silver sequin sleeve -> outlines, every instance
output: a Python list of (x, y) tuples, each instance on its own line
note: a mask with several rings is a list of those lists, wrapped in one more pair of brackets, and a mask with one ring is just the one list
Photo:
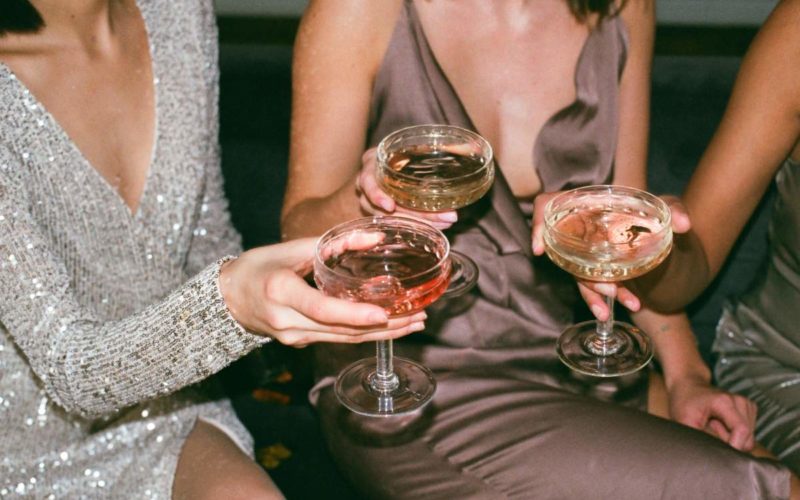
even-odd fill
[[(187, 264), (187, 271), (191, 276), (221, 255), (238, 255), (241, 250), (241, 239), (230, 220), (227, 199), (224, 192), (220, 163), (219, 130), (219, 72), (205, 72), (207, 83), (205, 87), (209, 93), (206, 107), (208, 138), (207, 145), (208, 149), (206, 167), (206, 184), (197, 224), (193, 232)], [(207, 2), (201, 3), (204, 33), (210, 34), (201, 43), (205, 56), (203, 60), (217, 62), (218, 58), (217, 29), (213, 10)]]
[(102, 321), (75, 299), (66, 267), (49, 248), (49, 242), (29, 212), (25, 187), (7, 172), (17, 171), (19, 163), (9, 150), (0, 146), (0, 163), (8, 167), (0, 175), (0, 317), (52, 399), (69, 411), (85, 417), (100, 416), (142, 401), (169, 393), (207, 377), (267, 340), (246, 332), (228, 313), (218, 287), (219, 262), (212, 263), (165, 298), (125, 318), (114, 321)]

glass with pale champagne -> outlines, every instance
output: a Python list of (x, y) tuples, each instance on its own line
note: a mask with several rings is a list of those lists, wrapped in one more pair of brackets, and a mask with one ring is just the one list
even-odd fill
[[(544, 239), (546, 252), (552, 261), (581, 280), (601, 282), (618, 282), (635, 278), (649, 272), (664, 260), (672, 249), (671, 213), (665, 202), (652, 194), (633, 188), (610, 185), (596, 185), (578, 188), (559, 194), (546, 204), (544, 216)], [(619, 376), (635, 372), (648, 364), (653, 354), (651, 341), (643, 331), (631, 324), (614, 320), (614, 297), (605, 297), (611, 313), (606, 321), (588, 321), (568, 326), (557, 341), (557, 351), (561, 361), (577, 372), (600, 377)]]
[[(412, 126), (395, 131), (384, 138), (379, 144), (377, 150), (377, 169), (376, 176), (378, 185), (402, 207), (421, 212), (437, 212), (459, 209), (477, 201), (492, 187), (495, 174), (492, 148), (483, 136), (457, 126), (432, 124)], [(453, 277), (444, 297), (454, 297), (469, 291), (478, 280), (478, 267), (471, 259), (462, 253), (451, 251)]]

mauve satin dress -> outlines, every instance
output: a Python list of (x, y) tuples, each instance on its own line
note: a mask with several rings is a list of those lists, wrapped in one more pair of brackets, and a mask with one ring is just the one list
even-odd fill
[[(545, 259), (531, 256), (529, 217), (514, 197), (500, 171), (492, 190), (484, 199), (460, 213), (460, 223), (447, 232), (454, 248), (472, 257), (481, 269), (477, 288), (461, 299), (438, 303), (428, 309), (427, 331), (395, 342), (395, 354), (420, 361), (434, 371), (439, 385), (432, 403), (419, 415), (408, 417), (370, 418), (353, 414), (339, 404), (331, 388), (338, 370), (361, 357), (374, 356), (374, 346), (320, 345), (316, 352), (319, 381), (311, 392), (311, 400), (317, 405), (326, 439), (340, 467), (362, 494), (371, 498), (445, 499), (550, 498), (633, 499), (663, 498), (732, 499), (788, 498), (788, 470), (774, 462), (750, 458), (707, 435), (645, 413), (646, 375), (615, 383), (574, 378), (555, 356), (555, 340), (564, 326), (572, 322), (577, 295), (574, 280)], [(627, 39), (622, 21), (614, 16), (602, 22), (587, 38), (575, 72), (576, 100), (549, 119), (536, 140), (533, 158), (545, 192), (611, 180), (618, 124), (618, 83), (626, 59)], [(375, 83), (368, 145), (375, 145), (389, 132), (412, 124), (447, 123), (475, 130), (460, 101), (433, 56), (412, 3), (406, 1)]]

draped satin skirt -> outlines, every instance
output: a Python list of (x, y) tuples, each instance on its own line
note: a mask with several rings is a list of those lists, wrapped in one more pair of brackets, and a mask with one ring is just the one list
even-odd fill
[[(789, 492), (788, 471), (779, 464), (740, 453), (715, 438), (676, 423), (651, 416), (640, 409), (571, 392), (538, 381), (517, 369), (493, 369), (451, 371), (437, 374), (438, 389), (433, 403), (417, 416), (373, 418), (356, 415), (340, 405), (330, 386), (320, 389), (317, 402), (325, 437), (342, 471), (367, 498), (384, 499), (639, 499), (662, 498), (689, 499), (787, 499)], [(641, 402), (641, 384), (636, 384), (628, 389), (632, 401)]]

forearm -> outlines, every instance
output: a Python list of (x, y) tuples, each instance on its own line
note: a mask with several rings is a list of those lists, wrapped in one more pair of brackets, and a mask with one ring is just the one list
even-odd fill
[(679, 382), (689, 379), (706, 384), (710, 383), (711, 374), (709, 369), (701, 357), (697, 348), (696, 341), (687, 316), (683, 312), (668, 314), (661, 314), (649, 309), (643, 309), (631, 315), (634, 322), (647, 333), (653, 342), (655, 355), (661, 366), (668, 392)]
[(80, 321), (60, 321), (65, 330), (54, 344), (46, 365), (52, 367), (48, 383), (60, 403), (69, 411), (92, 417), (106, 414), (142, 401), (168, 394), (205, 379), (270, 339), (252, 334), (244, 330), (229, 313), (218, 288), (219, 265), (214, 263), (160, 301), (117, 322), (85, 324)]
[(681, 310), (695, 299), (708, 285), (713, 277), (704, 249), (700, 240), (692, 230), (685, 234), (675, 235), (672, 251), (664, 263), (654, 270), (641, 277), (626, 283), (627, 287), (639, 297), (644, 305), (658, 311), (669, 313)]
[(737, 449), (745, 451), (752, 449), (754, 443), (755, 405), (742, 396), (728, 394), (712, 386), (710, 371), (699, 355), (687, 316), (682, 313), (663, 315), (646, 309), (635, 315), (638, 323), (649, 331), (654, 343), (656, 355), (662, 367), (669, 405), (669, 417), (677, 422), (713, 435)]
[(364, 216), (359, 204), (355, 186), (355, 176), (349, 179), (338, 189), (330, 195), (323, 197), (311, 197), (304, 199), (285, 211), (281, 221), (281, 234), (284, 241), (303, 237), (318, 236), (336, 224)]

